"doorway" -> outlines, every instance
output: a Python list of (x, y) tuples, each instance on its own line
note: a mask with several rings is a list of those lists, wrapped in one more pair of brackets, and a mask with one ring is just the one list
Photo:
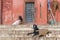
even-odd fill
[(25, 2), (25, 19), (27, 23), (35, 22), (34, 21), (35, 17), (34, 16), (34, 2)]

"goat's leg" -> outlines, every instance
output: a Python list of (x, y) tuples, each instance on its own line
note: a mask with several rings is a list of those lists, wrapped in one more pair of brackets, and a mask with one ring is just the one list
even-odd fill
[(35, 33), (32, 37), (36, 36), (36, 35)]
[(48, 31), (47, 34), (48, 34), (52, 32)]
[(35, 34), (33, 33), (29, 33), (26, 35)]
[(49, 34), (52, 32), (47, 32), (48, 37), (49, 35)]
[(45, 35), (39, 35), (39, 37), (43, 37)]
[(36, 32), (32, 34), (35, 34), (31, 37), (37, 36), (35, 35), (40, 35), (38, 34), (40, 33)]

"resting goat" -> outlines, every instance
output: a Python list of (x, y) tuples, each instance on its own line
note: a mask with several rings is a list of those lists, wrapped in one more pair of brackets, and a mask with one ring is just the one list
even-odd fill
[(35, 23), (33, 26), (34, 31), (32, 33), (28, 33), (27, 35), (34, 34), (33, 37), (37, 35), (40, 37), (45, 36), (50, 33), (52, 33), (47, 29), (38, 29), (37, 25)]

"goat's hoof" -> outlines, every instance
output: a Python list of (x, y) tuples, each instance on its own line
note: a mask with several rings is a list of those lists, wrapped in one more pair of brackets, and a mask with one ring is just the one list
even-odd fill
[(43, 37), (45, 35), (41, 35), (38, 37)]
[(29, 35), (28, 33), (27, 35)]

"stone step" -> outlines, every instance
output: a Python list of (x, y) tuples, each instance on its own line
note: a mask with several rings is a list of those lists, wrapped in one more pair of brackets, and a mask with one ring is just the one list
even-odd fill
[(28, 37), (27, 33), (33, 32), (33, 26), (31, 25), (18, 25), (14, 26), (10, 25), (0, 25), (0, 40), (60, 40), (60, 27), (56, 26), (55, 27), (50, 25), (48, 26), (46, 26), (38, 25), (39, 30), (40, 29), (47, 29), (52, 32), (51, 35), (48, 36), (47, 34), (45, 37), (40, 38), (37, 36), (35, 36), (35, 38), (31, 36), (33, 35), (29, 35)]
[[(9, 25), (0, 25), (0, 34), (1, 36), (5, 35), (6, 37), (6, 35), (10, 36), (8, 35), (13, 36), (11, 35), (15, 36), (13, 35), (22, 36), (20, 35), (24, 36), (23, 35), (27, 36), (27, 33), (33, 32), (32, 26), (33, 27), (32, 25), (28, 26), (30, 25), (19, 25), (15, 26)], [(47, 29), (51, 31), (53, 36), (54, 35), (57, 36), (55, 35), (60, 35), (60, 27), (54, 27), (48, 26), (50, 27), (44, 26), (46, 27), (38, 25), (38, 28), (41, 29)]]

